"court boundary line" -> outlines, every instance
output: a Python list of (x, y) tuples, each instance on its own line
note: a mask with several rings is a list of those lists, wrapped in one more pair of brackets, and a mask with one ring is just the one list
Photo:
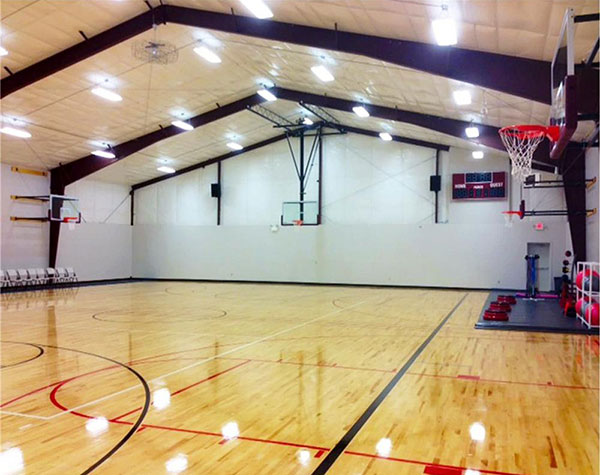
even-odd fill
[(390, 462), (397, 462), (423, 466), (454, 470), (459, 470), (463, 472), (470, 469), (478, 473), (494, 475), (520, 475), (513, 472), (495, 471), (497, 470), (478, 468), (473, 468), (442, 464), (431, 462), (427, 462), (415, 460), (395, 457), (388, 457), (367, 453), (352, 451), (346, 451), (345, 455), (365, 457), (381, 460), (386, 460)]
[(462, 297), (429, 335), (413, 353), (404, 365), (402, 366), (391, 380), (383, 389), (354, 423), (350, 429), (346, 432), (312, 473), (312, 475), (322, 475), (328, 472), (329, 470), (350, 444), (354, 438), (375, 412), (422, 353), (440, 331), (445, 324), (454, 314), (470, 293), (465, 293)]

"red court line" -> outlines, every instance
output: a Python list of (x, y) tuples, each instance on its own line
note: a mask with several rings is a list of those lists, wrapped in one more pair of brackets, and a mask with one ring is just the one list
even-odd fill
[[(320, 457), (323, 453), (331, 451), (327, 448), (313, 445), (250, 437), (240, 436), (236, 439), (247, 441), (292, 447), (317, 450), (316, 458)], [(374, 458), (421, 465), (427, 467), (433, 467), (459, 470), (466, 470), (466, 468), (447, 465), (435, 464), (420, 461), (390, 457), (383, 457), (376, 455), (349, 451), (344, 454)], [(152, 424), (141, 424), (140, 431), (148, 428), (153, 429), (217, 437), (223, 440), (222, 434), (212, 432), (189, 429), (177, 428)], [(91, 416), (75, 411), (69, 409), (63, 405), (58, 401), (56, 396), (61, 387), (78, 377), (76, 377), (64, 381), (58, 384), (52, 391), (50, 395), (50, 399), (53, 405), (61, 410), (86, 419), (91, 419)], [(485, 473), (495, 475), (518, 475), (512, 473), (482, 469), (478, 469), (480, 473)], [(203, 381), (212, 379), (223, 373), (234, 369), (250, 362), (246, 360), (241, 363), (229, 369), (211, 376)], [(126, 425), (133, 425), (132, 422), (116, 420), (122, 416), (117, 417), (109, 422)], [(200, 381), (180, 390), (178, 393), (200, 384)]]
[[(233, 440), (239, 440), (276, 445), (317, 450), (317, 455), (321, 455), (331, 449), (323, 447), (313, 445), (296, 443), (269, 439), (256, 438), (243, 436), (240, 436)], [(223, 445), (231, 440), (224, 439), (222, 434), (213, 432), (190, 429), (180, 428), (151, 424), (143, 424), (139, 427), (146, 429), (152, 429), (176, 432), (215, 437), (222, 439), (218, 444)], [(110, 422), (127, 425), (133, 425), (133, 422), (111, 420)]]
[[(59, 402), (56, 397), (56, 395), (60, 389), (62, 387), (71, 380), (67, 380), (56, 385), (52, 391), (49, 396), (50, 400), (54, 406), (62, 410), (81, 417), (88, 419), (92, 419), (94, 417), (84, 414), (70, 410)], [(71, 378), (74, 379), (76, 378)]]
[(257, 359), (253, 359), (229, 357), (215, 357), (218, 359), (243, 360), (247, 360), (251, 362), (268, 363), (273, 363), (289, 365), (304, 366), (322, 367), (338, 369), (352, 370), (369, 371), (373, 372), (394, 373), (396, 372), (396, 369), (383, 369), (363, 367), (359, 367), (340, 365), (336, 363), (314, 363), (298, 362), (277, 360)]
[[(312, 449), (323, 452), (329, 451), (330, 449), (318, 446), (267, 439), (240, 436), (236, 439), (247, 441), (302, 448)], [(66, 407), (58, 401), (57, 396), (58, 391), (66, 384), (78, 377), (74, 377), (57, 384), (50, 394), (50, 400), (53, 405), (61, 410), (86, 419), (92, 419), (93, 417), (70, 409)], [(142, 424), (139, 431), (147, 428), (187, 433), (217, 437), (223, 439), (222, 434), (212, 432), (178, 428), (148, 424)], [(177, 391), (171, 394), (174, 395), (178, 394), (202, 383), (213, 379), (224, 374), (251, 362), (246, 360), (236, 365)], [(140, 409), (138, 408), (134, 410), (110, 420), (109, 422), (128, 425), (133, 425), (132, 422), (117, 420)]]
[[(314, 363), (298, 362), (278, 360), (254, 359), (216, 356), (215, 359), (230, 360), (237, 360), (264, 363), (274, 363), (290, 365), (322, 367), (338, 369), (364, 371), (388, 373), (393, 373), (397, 371), (396, 369), (384, 369), (364, 367), (359, 367), (340, 365), (336, 363)], [(186, 360), (198, 360), (202, 358), (172, 358), (174, 359), (158, 360), (153, 360), (135, 361), (131, 362), (132, 365), (139, 364), (143, 364), (159, 362), (164, 362)]]
[(569, 385), (561, 385), (550, 382), (543, 383), (535, 382), (525, 382), (502, 380), (481, 378), (476, 376), (462, 375), (455, 376), (431, 374), (424, 373), (408, 372), (409, 375), (420, 376), (443, 379), (458, 379), (476, 382), (521, 385), (544, 387), (560, 388), (565, 389), (590, 390), (600, 390), (600, 387), (593, 387)]
[[(200, 347), (192, 349), (187, 350), (183, 350), (155, 355), (150, 356), (132, 360), (128, 363), (132, 364), (166, 356), (181, 354), (189, 352), (199, 351), (205, 349), (214, 349), (216, 345), (210, 345), (208, 346)], [(247, 342), (243, 343), (239, 343), (221, 344), (217, 345), (217, 347), (222, 347), (242, 345), (247, 344)]]
[(425, 467), (425, 468), (423, 473), (429, 475), (463, 475), (463, 469), (448, 468), (444, 467), (440, 467), (433, 465), (429, 465)]
[[(476, 375), (468, 375), (460, 374), (456, 376), (430, 374), (424, 373), (408, 372), (409, 375), (421, 376), (435, 378), (468, 380), (475, 381), (504, 384), (526, 385), (544, 387), (550, 386), (556, 388), (580, 390), (600, 390), (600, 387), (593, 387), (570, 385), (560, 385), (552, 383), (524, 382), (504, 380), (490, 379), (482, 378)], [(357, 367), (340, 365), (336, 363), (331, 364), (319, 363), (294, 362), (277, 360), (255, 359), (251, 359), (231, 357), (221, 357), (217, 356), (216, 359), (239, 360), (254, 362), (272, 363), (281, 364), (304, 366), (324, 367), (337, 369), (356, 370), (389, 373), (395, 373), (397, 369), (383, 369), (363, 367)]]
[(119, 420), (140, 410), (141, 410), (141, 407), (138, 407), (121, 415), (114, 418), (109, 421), (112, 422), (119, 422)]
[[(430, 374), (424, 373), (408, 372), (407, 374), (418, 376), (422, 376), (435, 378), (468, 380), (504, 384), (527, 385), (543, 387), (551, 386), (557, 388), (583, 390), (599, 390), (600, 388), (596, 387), (592, 387), (571, 385), (559, 385), (551, 383), (523, 382), (504, 380), (488, 379), (475, 375), (468, 375), (460, 374), (456, 376)], [(356, 370), (389, 373), (395, 373), (397, 369), (385, 369), (362, 367), (357, 367), (341, 365), (334, 363), (330, 364), (322, 363), (317, 363), (295, 362), (278, 360), (256, 359), (251, 359), (231, 357), (221, 357), (217, 356), (216, 359), (241, 360), (245, 361), (282, 364), (304, 366), (324, 367), (337, 369)], [(154, 361), (144, 361), (143, 363), (150, 362)], [(468, 366), (466, 365), (456, 365), (459, 366)]]
[[(350, 451), (345, 451), (344, 454), (371, 458), (395, 462), (399, 462), (420, 465), (427, 467), (432, 467), (456, 470), (460, 470), (460, 473), (469, 469), (479, 471), (479, 472), (494, 475), (520, 475), (515, 473), (491, 470), (471, 467), (464, 467), (433, 463), (401, 458), (389, 457), (385, 457), (373, 454)], [(424, 472), (428, 474), (432, 472)]]
[(250, 363), (250, 360), (245, 360), (240, 363), (220, 372), (214, 374), (204, 379), (185, 387), (178, 390), (172, 393), (171, 396), (174, 396), (190, 389), (198, 385), (216, 378), (217, 377), (238, 368), (246, 364)]
[[(198, 385), (216, 378), (224, 374), (240, 367), (250, 362), (249, 360), (245, 360), (240, 363), (224, 370), (220, 372), (214, 374), (204, 379), (171, 393), (171, 396), (174, 396), (190, 389)], [(138, 411), (143, 407), (139, 407), (119, 416), (110, 420), (114, 422), (118, 422), (120, 418), (121, 419)]]
[(4, 403), (0, 404), (0, 408), (7, 406), (19, 400), (34, 394), (62, 383), (65, 383), (74, 379), (88, 375), (104, 371), (110, 369), (119, 368), (119, 365), (111, 365), (111, 366), (92, 371), (56, 382), (50, 384), (36, 389), (28, 392), (12, 399)]

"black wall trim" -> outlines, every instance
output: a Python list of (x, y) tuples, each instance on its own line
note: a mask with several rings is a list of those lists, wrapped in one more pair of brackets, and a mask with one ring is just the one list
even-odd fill
[(287, 281), (237, 280), (211, 279), (194, 279), (172, 278), (149, 278), (137, 277), (132, 279), (141, 282), (147, 281), (154, 282), (183, 282), (188, 283), (192, 282), (201, 283), (230, 283), (252, 285), (252, 284), (275, 285), (306, 286), (329, 286), (367, 288), (386, 288), (443, 290), (454, 291), (479, 291), (488, 292), (492, 291), (515, 292), (521, 291), (523, 289), (497, 288), (489, 288), (437, 286), (429, 286), (390, 284), (347, 283), (339, 282), (333, 282)]
[(0, 293), (13, 293), (53, 289), (65, 289), (101, 285), (111, 285), (148, 282), (219, 283), (244, 284), (249, 285), (255, 284), (270, 285), (309, 286), (326, 286), (368, 288), (388, 288), (411, 289), (423, 289), (457, 291), (477, 291), (488, 292), (492, 291), (515, 292), (521, 291), (523, 289), (499, 288), (435, 286), (389, 284), (350, 283), (336, 282), (284, 281), (242, 280), (205, 279), (159, 278), (131, 277), (130, 278), (84, 281), (41, 286), (31, 286), (4, 288), (0, 289)]
[(127, 278), (109, 279), (69, 282), (43, 285), (33, 285), (14, 287), (4, 287), (0, 289), (0, 294), (18, 293), (23, 292), (56, 289), (67, 289), (81, 287), (101, 285), (113, 285), (117, 284), (141, 282), (146, 279), (137, 279), (131, 277)]

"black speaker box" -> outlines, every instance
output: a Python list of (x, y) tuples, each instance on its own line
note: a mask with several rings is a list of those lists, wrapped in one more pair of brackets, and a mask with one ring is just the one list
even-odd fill
[(212, 183), (214, 184), (211, 184), (211, 197), (215, 198), (219, 198), (221, 195), (221, 193), (220, 184), (216, 183)]
[(430, 191), (437, 192), (441, 191), (441, 176), (439, 175), (433, 175), (431, 176), (430, 177)]

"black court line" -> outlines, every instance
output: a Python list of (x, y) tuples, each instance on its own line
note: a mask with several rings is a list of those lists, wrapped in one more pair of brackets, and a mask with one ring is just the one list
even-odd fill
[(34, 360), (40, 357), (44, 354), (44, 349), (40, 346), (36, 344), (21, 342), (14, 342), (12, 343), (16, 343), (34, 347), (38, 349), (38, 353), (32, 357), (18, 362), (6, 365), (0, 365), (0, 369), (3, 369), (20, 365)]
[(398, 383), (433, 339), (452, 316), (469, 294), (465, 294), (413, 354), (381, 392), (373, 401), (359, 418), (328, 454), (312, 473), (312, 475), (321, 475), (325, 474), (342, 454), (354, 438), (385, 399)]
[[(103, 456), (81, 473), (81, 475), (86, 475), (92, 472), (113, 455), (131, 438), (141, 425), (149, 409), (151, 398), (149, 386), (143, 376), (134, 369), (114, 359), (93, 353), (75, 349), (60, 347), (52, 345), (36, 344), (42, 347), (74, 352), (102, 359), (122, 367), (134, 374), (139, 380), (144, 388), (145, 396), (145, 401), (140, 415), (131, 428), (124, 437)], [(2, 343), (30, 344), (31, 343), (12, 341), (3, 341)]]

